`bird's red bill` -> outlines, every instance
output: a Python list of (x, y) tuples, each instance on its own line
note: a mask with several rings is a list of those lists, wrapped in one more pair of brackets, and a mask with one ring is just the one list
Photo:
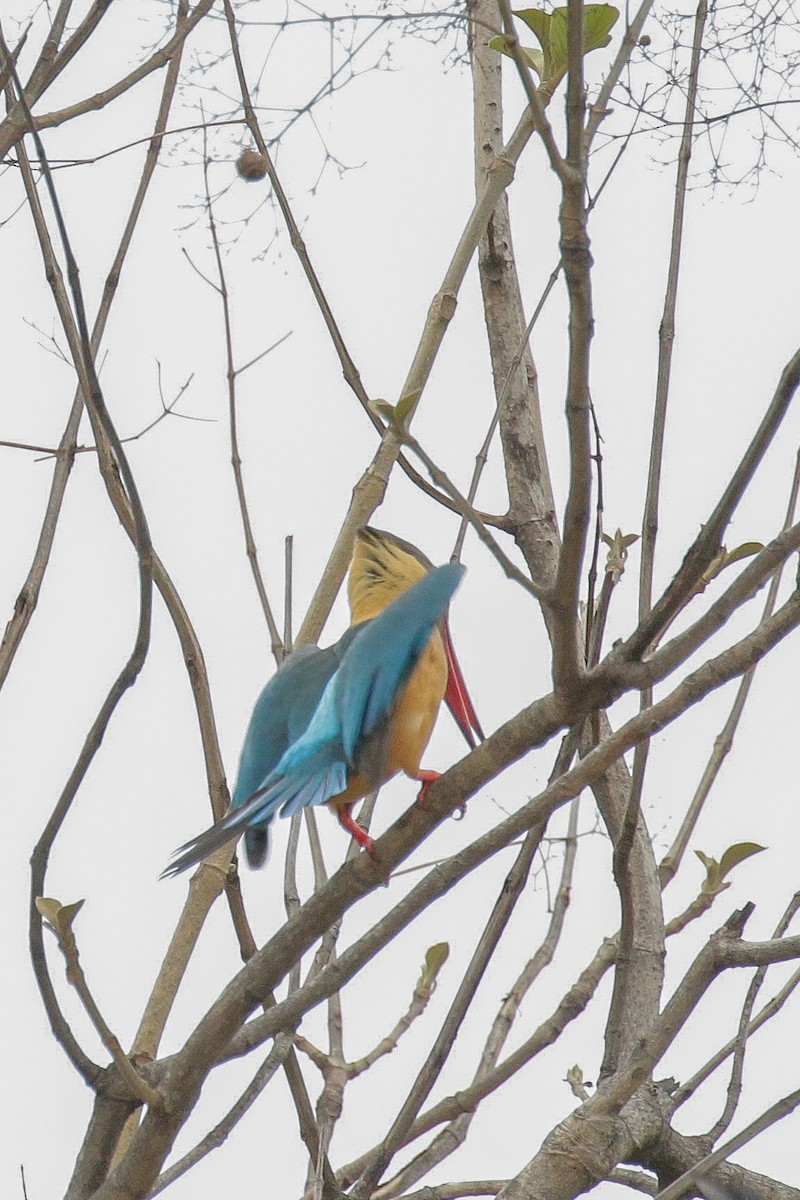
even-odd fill
[(461, 670), (455, 655), (448, 626), (445, 619), (442, 626), (443, 639), (448, 665), (448, 676), (444, 700), (469, 745), (474, 748), (477, 744), (477, 739), (484, 740), (484, 734), (465, 684)]

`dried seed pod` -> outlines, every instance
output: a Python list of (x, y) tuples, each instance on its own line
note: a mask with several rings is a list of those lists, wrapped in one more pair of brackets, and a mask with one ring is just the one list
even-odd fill
[(267, 174), (267, 160), (262, 154), (255, 150), (249, 149), (243, 151), (238, 158), (236, 165), (238, 173), (243, 179), (250, 181), (261, 181)]

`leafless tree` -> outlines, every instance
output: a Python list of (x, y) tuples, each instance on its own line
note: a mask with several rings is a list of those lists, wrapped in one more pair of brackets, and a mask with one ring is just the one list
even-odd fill
[[(692, 878), (687, 849), (733, 741), (761, 659), (784, 654), (800, 618), (800, 595), (784, 568), (800, 546), (797, 473), (785, 482), (785, 516), (758, 541), (725, 548), (726, 531), (782, 433), (800, 378), (800, 346), (763, 386), (761, 413), (710, 510), (694, 513), (699, 533), (683, 546), (681, 566), (660, 592), (655, 571), (687, 193), (693, 149), (715, 182), (749, 177), (764, 165), (768, 139), (792, 143), (779, 107), (794, 101), (790, 13), (765, 4), (672, 13), (647, 0), (614, 22), (615, 9), (570, 0), (565, 9), (512, 11), (505, 0), (471, 0), (466, 9), (383, 9), (334, 17), (293, 7), (264, 40), (264, 6), (223, 0), (148, 7), (150, 48), (89, 96), (70, 66), (90, 59), (115, 11), (107, 0), (86, 5), (78, 18), (65, 0), (2, 34), (0, 68), (6, 101), (0, 144), (9, 214), (32, 223), (41, 260), (26, 267), (47, 277), (60, 331), (52, 343), (77, 373), (77, 386), (58, 446), (4, 441), (5, 453), (51, 455), (50, 494), (34, 553), (0, 646), (0, 684), (8, 679), (34, 618), (78, 452), (94, 455), (109, 504), (136, 553), (138, 618), (133, 645), (84, 738), (31, 857), (30, 956), (51, 1033), (95, 1101), (65, 1194), (69, 1200), (133, 1200), (159, 1194), (216, 1150), (280, 1075), (286, 1078), (309, 1168), (295, 1194), (327, 1198), (577, 1198), (603, 1181), (667, 1200), (788, 1200), (800, 1190), (728, 1159), (800, 1105), (800, 1089), (779, 1097), (733, 1136), (752, 1035), (780, 1012), (800, 980), (800, 966), (761, 1002), (770, 967), (800, 959), (800, 935), (790, 931), (799, 895), (779, 895), (773, 937), (747, 940), (751, 903), (711, 918), (737, 867), (762, 848), (743, 841), (702, 859), (704, 876), (684, 910), (665, 917), (663, 892), (677, 877)], [(121, 1045), (93, 974), (79, 959), (80, 905), (47, 898), (49, 857), (124, 694), (138, 683), (148, 655), (156, 593), (175, 628), (193, 695), (211, 811), (220, 818), (229, 803), (211, 689), (191, 610), (162, 559), (100, 368), (107, 326), (157, 164), (168, 146), (200, 157), (205, 189), (193, 209), (210, 239), (202, 263), (190, 258), (198, 294), (217, 303), (224, 333), (230, 449), (246, 552), (276, 663), (293, 639), (261, 570), (242, 462), (248, 451), (238, 427), (238, 388), (246, 370), (269, 361), (267, 348), (241, 361), (229, 269), (239, 247), (208, 169), (231, 145), (230, 126), (250, 145), (239, 172), (263, 184), (255, 210), (235, 219), (268, 228), (273, 211), (299, 262), (346, 381), (376, 438), (294, 643), (318, 640), (345, 577), (356, 528), (371, 520), (399, 468), (433, 509), (451, 513), (459, 556), (469, 529), (472, 561), (491, 555), (542, 618), (551, 654), (551, 689), (525, 703), (376, 840), (375, 855), (354, 854), (330, 872), (313, 812), (292, 820), (285, 867), (286, 922), (259, 946), (249, 921), (231, 848), (212, 855), (195, 873), (131, 1045)], [(473, 88), (475, 199), (429, 307), (407, 375), (392, 403), (370, 396), (304, 238), (277, 152), (322, 96), (387, 58), (395, 27), (437, 40), (454, 31), (467, 48)], [(603, 530), (604, 421), (589, 392), (594, 328), (591, 220), (633, 138), (663, 136), (677, 129), (673, 206), (652, 408), (652, 438), (640, 528)], [(162, 86), (123, 233), (91, 320), (61, 195), (65, 169), (87, 169), (111, 148), (69, 163), (48, 155), (48, 132), (115, 105), (156, 74)], [(384, 1034), (355, 1060), (345, 1055), (343, 1003), (363, 985), (362, 971), (444, 896), (510, 847), (513, 863), (470, 923), (474, 942), (460, 982), (446, 978), (447, 944), (431, 945), (407, 1004), (386, 1015)], [(532, 1063), (591, 1010), (602, 1014), (595, 1083), (577, 1067), (549, 1078), (553, 1097), (568, 1085), (573, 1103), (534, 1144), (520, 1123), (518, 1155), (503, 1177), (426, 1183), (470, 1137), (475, 1116), (502, 1090), (527, 1084)], [(485, 436), (468, 489), (458, 489), (417, 430), (467, 273), (477, 264), (494, 389)], [(581, 797), (588, 794), (608, 839), (620, 921), (599, 944), (587, 943), (556, 1003), (542, 1008), (534, 990), (560, 956), (580, 865)], [(693, 796), (673, 798), (678, 832), (659, 862), (646, 817), (649, 794), (660, 786), (651, 743), (728, 683), (734, 699)], [(518, 168), (535, 150), (558, 187), (558, 237), (549, 284), (529, 317), (513, 243), (508, 196)], [(536, 755), (547, 783), (398, 888), (400, 868), (433, 830), (513, 764)], [(216, 901), (226, 903), (243, 967), (218, 977), (219, 996), (166, 1054), (161, 1039)], [(558, 450), (545, 438), (531, 333), (557, 288), (563, 287), (564, 429), (568, 452), (561, 490), (550, 479)], [(277, 113), (261, 96), (261, 82), (291, 33), (294, 55), (308, 23), (328, 37), (332, 64), (320, 83)], [(221, 1067), (245, 1056), (256, 1065), (242, 1093), (191, 1150), (175, 1155), (175, 1140)], [(339, 1162), (332, 1142), (359, 1077), (384, 1132)], [(547, 928), (537, 944), (509, 933), (546, 860), (547, 878), (557, 869)], [(681, 1107), (718, 1071), (728, 1072), (721, 1110), (709, 1128), (679, 1133)], [(702, 1023), (713, 1030), (688, 1079), (663, 1079), (663, 1060), (678, 1036)], [(508, 504), (499, 515), (477, 507), (482, 474), (498, 432)], [(734, 1019), (724, 1005), (710, 1026), (706, 993), (735, 968), (750, 968), (749, 986)], [(731, 164), (725, 137), (750, 112), (760, 127), (755, 161)], [(630, 548), (640, 550), (638, 604), (628, 617), (618, 603)], [(64, 1000), (74, 988), (105, 1050), (98, 1062)], [(399, 1046), (405, 1051), (403, 1095), (384, 1089), (383, 1060)], [(525, 99), (515, 128), (504, 129), (501, 71)], [(173, 125), (173, 105), (181, 80), (201, 118)], [(476, 1002), (490, 970), (503, 980), (494, 1012)], [(328, 1044), (317, 1046), (303, 1020), (323, 1005)], [(341, 920), (361, 907), (369, 913), (363, 932), (345, 940)], [(67, 103), (47, 111), (47, 93), (63, 76), (73, 90)], [(428, 1006), (440, 978), (449, 1000), (437, 1023)], [(454, 1090), (442, 1073), (455, 1058), (470, 1073)], [(314, 878), (307, 889), (297, 861), (307, 840)], [(743, 606), (764, 587), (767, 601), (756, 619)], [(336, 149), (321, 142), (321, 167), (336, 161)], [(92, 445), (78, 443), (83, 417), (91, 427)], [(47, 942), (66, 959), (66, 983)], [(159, 414), (171, 418), (182, 390)], [(526, 1001), (525, 1033), (514, 1023)]]

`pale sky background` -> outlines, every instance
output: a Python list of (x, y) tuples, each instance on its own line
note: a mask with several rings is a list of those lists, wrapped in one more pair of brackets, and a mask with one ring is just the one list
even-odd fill
[[(214, 274), (201, 207), (200, 140), (175, 139), (151, 190), (105, 340), (101, 382), (121, 435), (136, 433), (158, 413), (157, 363), (167, 401), (193, 375), (179, 410), (204, 422), (170, 418), (128, 449), (157, 547), (183, 597), (205, 651), (223, 754), (231, 777), (252, 702), (274, 666), (247, 565), (229, 461), (224, 351), (219, 301), (187, 263)], [(27, 958), (28, 858), (99, 706), (133, 643), (136, 615), (135, 557), (106, 500), (91, 454), (77, 459), (40, 603), (0, 698), (0, 784), (9, 816), (2, 932), (6, 961), (3, 1195), (20, 1196), (19, 1165), (24, 1163), (29, 1200), (62, 1195), (90, 1112), (91, 1097), (50, 1037)], [(444, 49), (406, 38), (394, 43), (391, 72), (365, 74), (298, 124), (277, 158), (311, 255), (370, 395), (397, 398), (425, 318), (473, 201), (470, 86), (467, 68), (444, 69)], [(268, 189), (236, 180), (233, 165), (244, 135), (235, 125), (213, 136), (211, 177), (225, 238), (239, 363), (291, 331), (291, 337), (240, 380), (239, 413), (245, 476), (262, 566), (281, 620), (284, 536), (294, 534), (296, 629), (376, 436), (348, 389), (290, 246), (265, 205), (243, 226)], [(52, 855), (47, 893), (65, 902), (87, 899), (75, 926), (84, 966), (105, 1018), (128, 1045), (185, 893), (185, 880), (158, 882), (171, 850), (209, 822), (192, 700), (172, 626), (157, 599), (150, 656), (136, 688), (123, 699)], [(748, 440), (800, 335), (796, 298), (798, 166), (790, 151), (777, 149), (757, 189), (689, 195), (656, 586), (667, 583)], [(674, 148), (635, 138), (591, 221), (596, 321), (591, 387), (604, 439), (605, 530), (639, 531), (672, 200)], [(718, 857), (734, 841), (758, 841), (770, 849), (737, 871), (730, 891), (669, 957), (667, 992), (710, 931), (750, 898), (759, 903), (746, 935), (767, 937), (797, 884), (797, 635), (761, 666), (738, 740), (691, 846)], [(452, 953), (431, 1006), (392, 1058), (350, 1088), (332, 1154), (336, 1166), (381, 1136), (444, 1013), (512, 856), (505, 851), (432, 909), (365, 971), (344, 1003), (347, 1055), (364, 1054), (406, 1008), (426, 946), (448, 939)], [(15, 168), (1, 173), (3, 439), (55, 446), (72, 400), (74, 373), (50, 352), (49, 334), (63, 344), (34, 240)], [(487, 733), (551, 685), (539, 610), (468, 537), (466, 579), (453, 606), (452, 629), (466, 677)], [(610, 977), (583, 1018), (480, 1111), (467, 1144), (427, 1181), (514, 1175), (574, 1100), (562, 1078), (575, 1061), (595, 1079)], [(418, 415), (416, 437), (464, 490), (494, 404), (474, 265)], [(226, 1192), (243, 1197), (300, 1195), (304, 1172), (292, 1103), (278, 1079), (226, 1144), (169, 1191), (178, 1200)], [(56, 176), (89, 308), (93, 313), (141, 165), (141, 147)], [(606, 837), (584, 838), (560, 957), (526, 998), (509, 1050), (539, 1025), (618, 920)], [(734, 694), (728, 687), (655, 741), (644, 810), (659, 853), (667, 848)], [(28, 452), (1, 450), (0, 598), (7, 620), (30, 562), (53, 467)], [(547, 927), (544, 873), (521, 905), (432, 1100), (468, 1082), (491, 1016)], [(556, 261), (557, 189), (539, 145), (531, 143), (511, 192), (518, 257), (529, 311)], [(447, 822), (418, 850), (418, 863), (452, 853), (544, 785), (555, 745), (517, 765), (470, 802), (464, 822)], [(83, 157), (150, 134), (160, 75), (108, 110), (45, 135), (52, 159)], [(224, 904), (211, 915), (162, 1049), (175, 1049), (239, 965)], [(564, 499), (564, 290), (559, 284), (532, 339), (560, 509)], [(800, 429), (795, 408), (727, 535), (727, 544), (772, 537), (782, 521)], [(796, 1084), (796, 1002), (754, 1042), (736, 1129)], [(101, 44), (47, 94), (48, 111), (117, 77), (151, 30), (124, 5)], [(374, 522), (416, 542), (437, 563), (449, 557), (457, 521), (416, 493), (398, 469)], [(734, 1032), (746, 977), (716, 988), (657, 1072), (685, 1078)], [(269, 63), (269, 102), (293, 106), (324, 79), (328, 42), (308, 27), (279, 41)], [(249, 914), (261, 942), (283, 921), (281, 857), (289, 825), (278, 822), (271, 866), (243, 876)], [(261, 1061), (256, 1057), (215, 1073), (177, 1147), (184, 1153), (222, 1114)], [(746, 1149), (739, 1161), (798, 1185), (796, 1115)], [(407, 875), (357, 906), (344, 922), (346, 946), (417, 879)], [(52, 946), (52, 975), (82, 1046), (105, 1062)], [(639, 559), (634, 548), (612, 612), (607, 644), (631, 627)], [(459, 735), (445, 715), (423, 761), (441, 770), (463, 754)], [(677, 1120), (683, 1131), (702, 1132), (719, 1115), (719, 1092), (711, 1089)], [(396, 781), (380, 798), (375, 827), (381, 832), (414, 797), (409, 781)], [(680, 911), (700, 886), (701, 868), (689, 861), (664, 900), (668, 917)], [(488, 511), (504, 510), (501, 466), (496, 447), (477, 502)], [(318, 819), (332, 870), (348, 842), (324, 812)], [(171, 127), (198, 121), (199, 90), (190, 88), (174, 110)], [(349, 171), (327, 169), (313, 197), (323, 141)], [(338, 638), (348, 618), (340, 599), (322, 641)], [(760, 612), (761, 596), (730, 624), (740, 636)], [(741, 126), (727, 152), (752, 155), (751, 131)], [(520, 107), (518, 83), (508, 71), (508, 130)], [(324, 1038), (323, 1011), (303, 1022), (311, 1040)], [(586, 61), (595, 86), (609, 58), (600, 52)], [(771, 996), (790, 968), (773, 968), (762, 997)], [(627, 700), (611, 716), (616, 724), (633, 710)], [(226, 103), (212, 92), (204, 101), (212, 112)], [(588, 799), (581, 826), (596, 827)], [(562, 100), (551, 111), (560, 134)]]

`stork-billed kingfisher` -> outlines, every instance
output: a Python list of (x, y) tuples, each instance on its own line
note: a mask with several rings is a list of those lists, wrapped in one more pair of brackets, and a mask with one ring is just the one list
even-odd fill
[(438, 773), (420, 769), (420, 760), (430, 738), (440, 705), (444, 699), (470, 746), (484, 736), (453, 651), (446, 618), (447, 606), (463, 575), (464, 567), (452, 563), (436, 569), (416, 547), (393, 535), (367, 526), (357, 532), (348, 585), (352, 625), (335, 645), (322, 649), (308, 644), (289, 655), (257, 699), (245, 737), (230, 809), (219, 822), (178, 849), (164, 875), (173, 875), (187, 869), (244, 831), (247, 862), (252, 867), (262, 866), (268, 854), (268, 826), (276, 813), (289, 817), (308, 805), (328, 803), (360, 846), (371, 851), (373, 842), (351, 817), (352, 804), (401, 771), (421, 782), (419, 799)]

